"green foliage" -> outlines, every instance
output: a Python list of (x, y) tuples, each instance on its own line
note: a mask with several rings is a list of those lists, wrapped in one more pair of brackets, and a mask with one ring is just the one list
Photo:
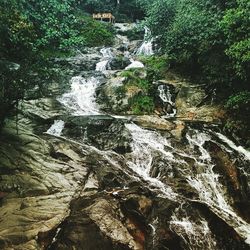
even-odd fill
[(132, 70), (123, 71), (121, 75), (124, 77), (126, 77), (126, 86), (135, 86), (139, 88), (146, 93), (150, 90), (151, 86), (150, 82), (148, 80), (141, 77), (141, 70), (139, 69), (130, 69)]
[(92, 18), (86, 17), (82, 17), (79, 21), (79, 30), (85, 40), (85, 45), (90, 47), (93, 46), (111, 45), (113, 43), (114, 37), (114, 32), (112, 26), (109, 24), (101, 23), (97, 21), (92, 20)]
[(126, 89), (124, 85), (120, 86), (115, 89), (115, 93), (118, 99), (121, 99), (125, 97), (126, 93)]
[(221, 22), (222, 29), (227, 38), (226, 43), (228, 47), (226, 50), (226, 53), (233, 62), (233, 67), (236, 73), (240, 78), (245, 80), (249, 79), (250, 73), (250, 20), (249, 16), (250, 10), (250, 2), (247, 0), (239, 0), (235, 2), (237, 2), (237, 7), (227, 10)]
[[(79, 1), (73, 0), (51, 0), (37, 1), (33, 0), (29, 1), (25, 0), (2, 0), (0, 3), (0, 56), (1, 60), (0, 64), (0, 104), (1, 108), (0, 115), (0, 125), (2, 125), (3, 120), (10, 111), (25, 95), (27, 90), (38, 89), (36, 85), (44, 86), (44, 81), (51, 76), (51, 67), (48, 58), (51, 57), (68, 55), (72, 49), (87, 46), (98, 46), (111, 44), (113, 40), (113, 29), (108, 25), (95, 21), (78, 8)], [(36, 80), (38, 74), (40, 78), (38, 82)]]
[[(32, 52), (32, 42), (34, 41), (35, 37), (33, 24), (29, 22), (25, 16), (23, 15), (16, 9), (14, 4), (8, 3), (8, 5), (3, 2), (0, 5), (0, 57), (8, 60), (14, 58), (18, 61), (24, 60), (24, 58), (29, 56)], [(5, 11), (7, 7), (10, 11)]]
[(170, 61), (168, 57), (164, 55), (162, 56), (155, 56), (145, 57), (141, 57), (140, 60), (145, 64), (147, 72), (147, 77), (148, 81), (152, 82), (160, 79), (165, 77), (166, 72), (169, 68)]
[(153, 98), (149, 96), (139, 95), (136, 96), (130, 99), (130, 103), (133, 114), (149, 114), (153, 112), (155, 107), (154, 104)]
[(175, 8), (176, 10), (176, 4), (179, 2), (175, 0), (155, 0), (157, 1), (149, 0), (139, 0), (140, 3), (145, 9), (147, 17), (147, 26), (149, 26), (154, 36), (159, 38), (158, 39), (159, 45), (164, 45), (164, 37), (168, 29), (174, 18), (176, 13)]
[(111, 12), (116, 17), (116, 21), (119, 22), (129, 22), (134, 21), (137, 19), (141, 19), (144, 17), (144, 13), (142, 9), (140, 7), (138, 0), (120, 0), (119, 4), (117, 0), (80, 0), (79, 2), (82, 9), (86, 11), (91, 14), (93, 13), (104, 12)]
[[(169, 66), (188, 76), (194, 77), (198, 81), (207, 83), (211, 87), (221, 91), (224, 96), (229, 96), (235, 93), (249, 91), (250, 69), (250, 4), (249, 0), (231, 0), (227, 1), (215, 0), (138, 0), (145, 9), (147, 15), (146, 24), (151, 30), (161, 55), (166, 55)], [(238, 99), (240, 95), (236, 94), (235, 98), (230, 98), (228, 104), (229, 106), (240, 109), (242, 103), (238, 105), (231, 101)], [(157, 69), (151, 74), (157, 76)]]
[(43, 47), (59, 48), (63, 50), (68, 50), (72, 48), (80, 48), (84, 46), (93, 46), (110, 44), (113, 37), (111, 30), (105, 25), (93, 20), (81, 11), (78, 7), (78, 1), (72, 0), (67, 0), (63, 1), (57, 0), (46, 0), (42, 1), (33, 1), (28, 3), (24, 1), (25, 14), (29, 19), (34, 24), (38, 38), (35, 45), (39, 48)]
[(241, 110), (244, 115), (246, 115), (246, 111), (247, 111), (249, 115), (250, 108), (250, 91), (245, 91), (238, 93), (231, 96), (230, 96), (225, 106), (229, 109), (232, 110), (236, 111)]
[(139, 91), (136, 95), (129, 99), (129, 105), (128, 109), (134, 114), (151, 114), (154, 110), (155, 109), (153, 93), (152, 88), (153, 87), (151, 82), (146, 78), (144, 74), (142, 74), (141, 69), (133, 69), (129, 70), (123, 71), (121, 75), (126, 78), (125, 85), (121, 86), (120, 92), (121, 90), (123, 94), (125, 89), (125, 94), (128, 89), (135, 87), (140, 90)]

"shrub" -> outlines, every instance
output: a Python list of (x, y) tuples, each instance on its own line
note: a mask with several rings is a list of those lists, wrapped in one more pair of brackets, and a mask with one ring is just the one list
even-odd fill
[(243, 115), (246, 115), (246, 111), (250, 112), (250, 92), (248, 91), (244, 91), (230, 96), (225, 105), (229, 110), (242, 112)]
[(169, 63), (170, 61), (168, 57), (166, 56), (152, 56), (150, 57), (141, 57), (140, 60), (146, 65), (147, 75), (147, 79), (152, 82), (156, 80), (158, 80), (164, 77), (166, 73), (166, 72), (169, 68)]
[(149, 96), (138, 95), (130, 99), (130, 103), (129, 103), (131, 107), (133, 114), (143, 114), (147, 113), (148, 114), (153, 112), (155, 107), (154, 103), (153, 98)]

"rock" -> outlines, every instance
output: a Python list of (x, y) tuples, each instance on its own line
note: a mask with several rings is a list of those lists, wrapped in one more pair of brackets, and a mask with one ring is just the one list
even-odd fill
[(217, 145), (214, 142), (210, 141), (206, 143), (206, 147), (211, 153), (212, 158), (215, 162), (216, 163), (214, 169), (220, 173), (220, 174), (225, 177), (223, 178), (226, 183), (225, 187), (228, 187), (230, 192), (236, 199), (240, 200), (242, 195), (243, 197), (246, 195), (243, 190), (240, 189), (244, 187), (244, 186), (240, 179), (239, 172), (237, 168), (232, 160), (229, 155), (224, 151)]
[(163, 130), (170, 131), (176, 128), (176, 126), (174, 123), (164, 119), (157, 116), (152, 116), (144, 115), (142, 116), (138, 116), (132, 117), (132, 121), (141, 126), (145, 128), (152, 129)]
[(116, 57), (112, 58), (109, 64), (110, 68), (113, 70), (121, 70), (126, 68), (130, 63), (130, 62), (129, 58), (121, 56), (122, 57)]
[[(17, 136), (14, 122), (9, 121), (7, 126), (3, 129), (1, 137), (0, 154), (0, 161), (5, 164), (0, 166), (0, 191), (8, 190), (8, 194), (3, 197), (1, 201), (0, 218), (1, 216), (0, 227), (0, 249), (10, 248), (15, 249), (39, 249), (36, 239), (40, 232), (45, 232), (54, 228), (67, 216), (69, 204), (79, 185), (75, 179), (75, 173), (80, 174), (82, 179), (86, 178), (86, 172), (80, 161), (66, 163), (51, 157), (51, 142), (47, 142), (40, 137), (32, 133), (32, 127), (19, 124), (19, 133)], [(77, 158), (83, 160), (83, 154)], [(71, 170), (66, 174), (67, 168)], [(63, 147), (60, 152), (63, 154)]]
[(27, 117), (34, 121), (39, 121), (40, 123), (50, 119), (52, 119), (56, 117), (67, 113), (63, 110), (62, 106), (58, 101), (53, 98), (38, 98), (40, 99), (33, 100), (29, 100), (23, 101), (20, 107), (20, 112)]
[(63, 134), (75, 139), (79, 140), (94, 146), (102, 150), (113, 150), (120, 153), (130, 152), (130, 143), (132, 139), (130, 133), (126, 128), (123, 121), (114, 118), (110, 116), (100, 115), (98, 116), (89, 116), (69, 117), (65, 124), (65, 128)]
[(118, 113), (123, 113), (127, 110), (129, 102), (129, 98), (126, 94), (126, 91), (124, 87), (125, 82), (126, 78), (121, 76), (115, 76), (117, 77), (113, 77), (107, 81), (107, 83), (101, 86), (100, 87), (97, 91), (97, 102), (102, 110), (107, 112)]
[(184, 122), (182, 121), (178, 121), (178, 120), (174, 122), (176, 125), (177, 126), (173, 129), (172, 129), (170, 133), (178, 140), (181, 140), (183, 137), (186, 127)]
[[(114, 209), (114, 204), (103, 199), (100, 199), (87, 209), (89, 216), (98, 226), (103, 233), (107, 236), (113, 240), (111, 241), (124, 245), (129, 247), (127, 248), (138, 250), (143, 249), (143, 247), (138, 244), (129, 233), (127, 229), (116, 217), (117, 217), (116, 213)], [(109, 213), (106, 212), (109, 211)]]
[(57, 58), (54, 60), (56, 64), (60, 66), (62, 68), (66, 68), (72, 70), (74, 75), (75, 75), (82, 71), (86, 71), (95, 70), (96, 62), (97, 64), (100, 60), (101, 59), (101, 55), (99, 55), (99, 50), (98, 52), (97, 48), (93, 48), (88, 54), (84, 54), (80, 53), (77, 55), (73, 57), (65, 58)]

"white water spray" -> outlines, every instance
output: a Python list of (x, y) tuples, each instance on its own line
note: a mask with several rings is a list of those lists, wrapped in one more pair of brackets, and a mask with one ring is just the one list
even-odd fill
[(241, 146), (238, 146), (232, 141), (225, 136), (220, 133), (216, 133), (217, 136), (232, 149), (234, 150), (245, 157), (245, 159), (250, 161), (250, 151), (249, 151), (245, 149)]
[(99, 112), (95, 99), (95, 93), (96, 89), (99, 85), (99, 81), (95, 78), (93, 77), (89, 79), (86, 79), (80, 76), (76, 76), (78, 77), (73, 77), (71, 80), (71, 90), (70, 92), (63, 95), (62, 97), (58, 98), (58, 101), (62, 103), (64, 105), (71, 110), (72, 110), (75, 115), (95, 115), (99, 114)]
[(100, 54), (101, 53), (103, 57), (101, 61), (96, 64), (96, 71), (104, 72), (105, 71), (109, 68), (109, 63), (110, 61), (114, 56), (111, 50), (111, 48), (103, 48), (100, 50)]
[(151, 35), (151, 33), (149, 29), (150, 28), (144, 27), (145, 31), (144, 40), (142, 44), (139, 48), (136, 53), (138, 55), (143, 55), (150, 56), (154, 54), (153, 49), (153, 39)]
[(172, 109), (172, 112), (170, 112), (166, 114), (166, 118), (170, 117), (174, 117), (175, 116), (177, 112), (176, 108), (174, 108), (175, 104), (172, 100), (172, 97), (169, 86), (165, 85), (160, 85), (158, 86), (159, 96), (163, 102), (164, 103), (168, 105), (171, 105)]
[(53, 125), (48, 129), (46, 133), (57, 136), (61, 136), (61, 134), (64, 128), (65, 122), (61, 120), (55, 120)]
[(135, 68), (144, 68), (144, 64), (138, 61), (136, 61), (132, 59), (130, 59), (131, 64), (126, 67), (125, 70), (127, 70)]
[(177, 212), (172, 215), (170, 223), (170, 229), (182, 238), (190, 250), (191, 249), (203, 249), (212, 250), (217, 249), (216, 246), (216, 242), (213, 237), (207, 222), (204, 219), (200, 218), (195, 223), (190, 217), (186, 216), (180, 216)]
[(132, 135), (133, 140), (132, 147), (133, 151), (128, 157), (127, 165), (135, 172), (145, 180), (149, 182), (152, 186), (159, 190), (167, 197), (172, 200), (175, 200), (177, 196), (170, 187), (163, 183), (158, 179), (150, 176), (150, 172), (152, 167), (153, 159), (156, 152), (157, 155), (157, 152), (162, 154), (162, 156), (173, 162), (175, 161), (173, 154), (165, 150), (166, 146), (171, 148), (171, 146), (167, 140), (159, 135), (158, 133), (140, 128), (140, 127), (134, 124), (126, 124), (126, 128), (129, 130)]
[(200, 156), (196, 160), (196, 166), (197, 168), (196, 173), (190, 171), (190, 175), (187, 178), (188, 183), (196, 190), (199, 196), (199, 200), (205, 204), (207, 204), (210, 209), (221, 218), (237, 232), (244, 240), (245, 238), (246, 243), (250, 244), (250, 225), (239, 216), (234, 210), (229, 201), (226, 197), (225, 191), (223, 186), (219, 180), (219, 175), (214, 172), (213, 169), (214, 166), (211, 160), (210, 154), (204, 147), (205, 142), (211, 140), (211, 137), (204, 133), (200, 132), (196, 130), (192, 130), (192, 135), (186, 135), (189, 142), (191, 149), (196, 150), (197, 147), (200, 152)]

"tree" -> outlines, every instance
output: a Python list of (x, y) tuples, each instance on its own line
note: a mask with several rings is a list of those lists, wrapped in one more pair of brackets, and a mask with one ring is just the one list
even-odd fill
[(237, 5), (235, 8), (231, 8), (226, 11), (222, 21), (221, 22), (222, 27), (225, 35), (227, 39), (226, 42), (227, 46), (226, 53), (233, 62), (233, 67), (236, 73), (240, 78), (245, 80), (250, 78), (250, 20), (249, 16), (250, 10), (250, 2), (247, 0), (237, 0)]

